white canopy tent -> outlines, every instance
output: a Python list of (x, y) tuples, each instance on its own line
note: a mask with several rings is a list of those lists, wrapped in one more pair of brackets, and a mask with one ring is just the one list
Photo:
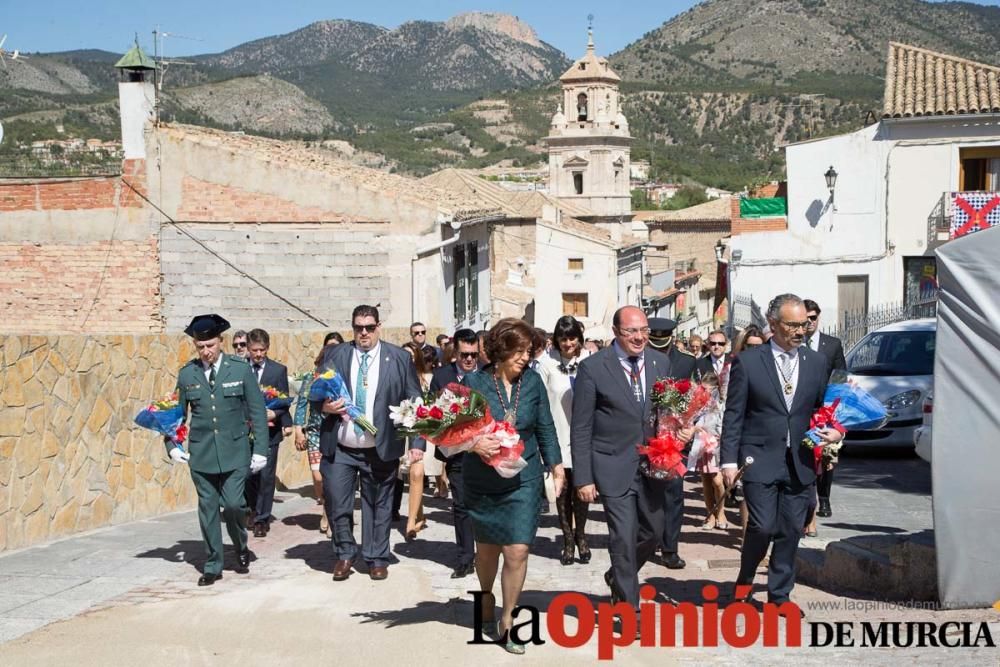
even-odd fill
[(933, 504), (940, 603), (947, 608), (990, 607), (1000, 598), (1000, 382), (1000, 228), (990, 228), (952, 241), (938, 249), (939, 302), (936, 343), (932, 472)]

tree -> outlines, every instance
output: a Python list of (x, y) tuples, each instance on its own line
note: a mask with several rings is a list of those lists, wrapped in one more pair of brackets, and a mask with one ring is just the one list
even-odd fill
[(707, 202), (708, 198), (703, 187), (692, 186), (683, 186), (669, 199), (664, 204), (663, 208), (667, 210), (676, 210), (686, 208)]

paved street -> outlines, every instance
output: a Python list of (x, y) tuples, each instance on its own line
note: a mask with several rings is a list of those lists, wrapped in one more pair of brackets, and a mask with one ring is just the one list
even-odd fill
[[(339, 584), (331, 581), (330, 543), (318, 533), (318, 508), (310, 498), (283, 492), (275, 513), (279, 518), (266, 539), (250, 539), (256, 559), (248, 576), (228, 571), (214, 587), (195, 587), (203, 552), (193, 511), (115, 527), (0, 556), (0, 664), (146, 665), (223, 664), (351, 664), (372, 663), (419, 665), (487, 660), (500, 664), (568, 665), (596, 659), (596, 635), (580, 649), (562, 649), (550, 641), (542, 646), (529, 646), (527, 657), (510, 656), (495, 646), (470, 646), (472, 608), (468, 591), (477, 588), (475, 578), (449, 579), (453, 548), (447, 501), (425, 498), (430, 527), (414, 542), (406, 543), (398, 531), (393, 536), (394, 563), (387, 582), (373, 582), (362, 572)], [(867, 531), (912, 533), (930, 529), (929, 466), (916, 458), (845, 458), (834, 489), (834, 514), (815, 539), (803, 541), (803, 547), (821, 549), (827, 541)], [(749, 648), (624, 648), (615, 653), (618, 662), (641, 665), (677, 662), (825, 663), (839, 661), (997, 664), (997, 649), (869, 649), (830, 648), (766, 649), (759, 645)], [(673, 599), (700, 601), (703, 584), (732, 582), (737, 564), (736, 533), (700, 530), (702, 506), (693, 484), (689, 484), (682, 553), (689, 566), (679, 574), (652, 563), (641, 572), (645, 580)], [(545, 514), (530, 563), (523, 602), (543, 609), (560, 591), (582, 591), (595, 601), (607, 599), (601, 576), (608, 563), (603, 512), (595, 505), (589, 523), (595, 555), (590, 565), (561, 566), (558, 560), (560, 538), (554, 514)], [(857, 600), (799, 585), (793, 594), (811, 621), (887, 620), (990, 621), (994, 639), (1000, 639), (1000, 613), (990, 610), (937, 612), (887, 610), (863, 612), (809, 609), (813, 604)]]

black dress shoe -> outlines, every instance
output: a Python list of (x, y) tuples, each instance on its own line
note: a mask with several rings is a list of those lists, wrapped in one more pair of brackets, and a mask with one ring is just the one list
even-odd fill
[(266, 524), (259, 522), (253, 525), (253, 533), (254, 537), (261, 538), (266, 537), (267, 531)]
[(245, 574), (249, 572), (250, 556), (250, 551), (247, 549), (237, 554), (237, 564), (236, 573)]
[(208, 586), (213, 585), (216, 580), (222, 579), (222, 574), (212, 574), (206, 573), (201, 576), (197, 582), (198, 586)]
[(589, 563), (591, 559), (592, 553), (589, 549), (585, 550), (580, 549), (578, 557), (581, 564), (585, 564)]
[(475, 565), (471, 561), (470, 563), (458, 565), (449, 577), (453, 579), (463, 578), (474, 573), (475, 571)]
[(828, 498), (819, 498), (818, 507), (816, 512), (816, 516), (826, 518), (832, 516), (832, 509)]
[(669, 569), (682, 569), (686, 567), (686, 562), (676, 553), (664, 553), (664, 565)]

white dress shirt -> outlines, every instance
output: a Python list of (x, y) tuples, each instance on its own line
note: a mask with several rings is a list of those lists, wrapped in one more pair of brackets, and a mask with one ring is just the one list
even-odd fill
[[(377, 343), (375, 347), (368, 352), (368, 384), (366, 390), (366, 400), (364, 406), (358, 405), (359, 408), (363, 408), (365, 415), (374, 424), (374, 402), (379, 380), (381, 343)], [(343, 446), (353, 448), (375, 448), (375, 436), (363, 430), (360, 436), (356, 433), (354, 421), (344, 418), (341, 422), (338, 432), (338, 442)], [(360, 349), (354, 348), (350, 368), (346, 377), (352, 397), (357, 395), (357, 376), (363, 353)]]
[[(617, 340), (612, 345), (612, 346), (620, 361), (622, 369), (626, 376), (631, 387), (632, 378), (631, 365), (629, 359), (630, 355), (619, 346)], [(638, 355), (638, 366), (641, 386), (644, 397), (646, 394), (646, 381), (645, 366), (644, 351)]]
[(266, 358), (261, 361), (259, 365), (259, 370), (253, 362), (251, 362), (251, 368), (259, 385), (262, 377), (263, 371), (265, 367), (267, 359)]
[(222, 355), (221, 352), (213, 365), (207, 365), (202, 362), (204, 375), (207, 383), (208, 382), (211, 370), (214, 366), (216, 377), (217, 379), (221, 365), (222, 359)]

